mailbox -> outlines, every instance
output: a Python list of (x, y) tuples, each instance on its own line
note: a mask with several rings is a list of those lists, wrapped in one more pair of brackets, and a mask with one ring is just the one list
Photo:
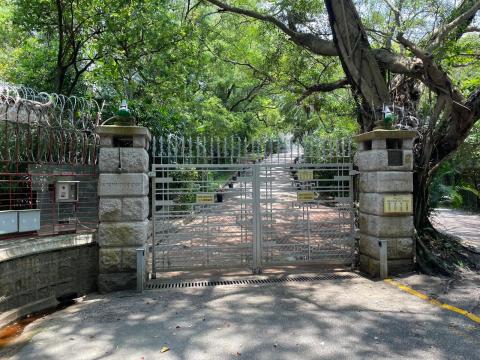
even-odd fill
[(78, 202), (79, 182), (77, 181), (57, 181), (55, 191), (56, 189), (56, 194), (55, 198), (57, 202)]

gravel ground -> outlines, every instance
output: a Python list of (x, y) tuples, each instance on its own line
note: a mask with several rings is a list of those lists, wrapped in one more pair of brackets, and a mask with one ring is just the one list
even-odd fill
[(92, 295), (73, 306), (48, 316), (44, 319), (28, 326), (20, 348), (8, 358), (21, 360), (38, 359), (144, 359), (361, 359), (365, 358), (424, 359), (479, 359), (480, 325), (452, 312), (435, 307), (384, 282), (357, 277), (352, 279), (297, 282), (258, 286), (244, 285), (174, 289), (170, 290), (150, 290), (142, 294), (123, 292), (107, 295)]

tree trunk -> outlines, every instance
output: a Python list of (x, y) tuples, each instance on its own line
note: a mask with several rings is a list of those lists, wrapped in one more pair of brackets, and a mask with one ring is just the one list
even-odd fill
[(62, 94), (62, 93), (64, 86), (66, 74), (66, 71), (64, 67), (58, 64), (55, 73), (55, 92), (58, 94)]
[[(380, 118), (382, 114), (383, 105), (391, 102), (389, 91), (383, 74), (376, 60), (369, 43), (366, 33), (355, 6), (351, 0), (340, 1), (330, 0), (325, 0), (326, 9), (327, 9), (334, 42), (340, 56), (340, 60), (345, 73), (353, 87), (359, 94), (362, 99), (361, 104), (364, 112), (372, 114), (371, 118)], [(367, 131), (372, 127), (370, 123), (364, 123), (362, 128)]]
[(414, 210), (414, 225), (417, 230), (423, 229), (431, 224), (428, 218), (429, 213), (429, 209), (428, 205), (429, 201), (429, 186), (431, 178), (428, 173), (428, 170), (417, 168), (414, 172), (413, 180), (413, 184)]

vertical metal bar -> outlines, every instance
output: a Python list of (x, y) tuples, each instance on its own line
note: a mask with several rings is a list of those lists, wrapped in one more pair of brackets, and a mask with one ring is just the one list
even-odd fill
[(182, 146), (181, 150), (182, 154), (181, 157), (182, 155), (182, 163), (185, 163), (185, 138), (182, 136), (181, 138)]
[[(355, 221), (354, 198), (354, 189), (353, 185), (354, 179), (353, 175), (349, 175), (349, 204), (350, 226), (350, 240), (351, 252), (351, 256), (352, 266), (351, 264), (352, 271), (355, 266)], [(349, 174), (352, 174), (353, 166), (351, 163), (349, 166)]]
[[(174, 230), (171, 229), (170, 225), (175, 216), (173, 212), (173, 207), (167, 204), (168, 205), (162, 205), (162, 232), (163, 238), (161, 239), (165, 242), (166, 237), (166, 250), (164, 250), (163, 263), (163, 269), (165, 269), (165, 261), (168, 270), (172, 266), (170, 254), (171, 250), (171, 234)], [(171, 192), (170, 183), (168, 180), (167, 182), (162, 184), (162, 190), (165, 195), (164, 199), (168, 202), (172, 196)], [(165, 167), (165, 171), (161, 171), (165, 178), (169, 178), (173, 170), (169, 167)], [(173, 183), (172, 187), (176, 186)]]
[(168, 136), (167, 139), (167, 154), (166, 152), (167, 158), (167, 164), (170, 163), (170, 138), (172, 137)]
[[(211, 211), (209, 207), (207, 206), (203, 206), (204, 218), (206, 221), (204, 219), (204, 224), (206, 228), (206, 239), (205, 254), (205, 266), (208, 266), (210, 261), (209, 256), (210, 237), (211, 235), (209, 219), (209, 212)], [(207, 178), (208, 180), (208, 175)]]
[(191, 163), (193, 161), (192, 154), (192, 147), (193, 147), (192, 143), (192, 139), (193, 138), (189, 137), (189, 154), (188, 163)]
[(200, 140), (198, 136), (197, 135), (196, 142), (196, 161), (197, 165), (199, 162), (199, 152), (200, 154), (199, 146)]
[(142, 293), (144, 289), (145, 265), (145, 249), (143, 248), (137, 248), (136, 251), (136, 263), (137, 285), (137, 292)]
[(152, 164), (151, 168), (152, 176), (152, 183), (151, 206), (152, 231), (152, 246), (151, 250), (152, 258), (151, 268), (152, 279), (156, 279), (156, 254), (155, 250), (156, 236), (156, 215), (155, 217), (156, 211), (156, 169), (155, 165), (156, 151), (156, 140), (154, 136), (152, 146)]
[(311, 204), (307, 203), (307, 233), (308, 251), (308, 260), (311, 260), (311, 236), (310, 219), (310, 215), (309, 211), (310, 205)]
[(252, 181), (253, 209), (253, 259), (252, 270), (255, 275), (261, 273), (261, 253), (262, 231), (261, 217), (260, 188), (260, 167), (257, 163), (252, 165), (253, 176)]
[(388, 273), (387, 252), (387, 241), (385, 240), (379, 240), (379, 253), (380, 251), (379, 258), (380, 265), (379, 274), (381, 279), (385, 279), (388, 277)]
[[(267, 206), (269, 207), (270, 217), (270, 230), (272, 233), (273, 223), (273, 172), (272, 168), (269, 168), (269, 173), (268, 175), (270, 176), (269, 185), (270, 186), (269, 193), (268, 201)], [(270, 232), (270, 237), (272, 236)]]
[(210, 138), (210, 145), (209, 143), (210, 149), (210, 162), (207, 163), (211, 164), (214, 164), (214, 141), (212, 135)]

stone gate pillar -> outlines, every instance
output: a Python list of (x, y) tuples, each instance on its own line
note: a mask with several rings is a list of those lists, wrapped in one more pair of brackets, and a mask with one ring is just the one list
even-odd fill
[(149, 180), (148, 176), (149, 160), (147, 151), (151, 137), (148, 129), (142, 127), (109, 125), (97, 127), (97, 133), (100, 139), (98, 196), (99, 200), (99, 216), (98, 243), (100, 248), (99, 253), (99, 270), (98, 287), (100, 292), (106, 292), (136, 288), (136, 249), (146, 246), (148, 234), (149, 195)]
[(360, 194), (359, 198), (360, 212), (359, 216), (360, 236), (360, 270), (374, 277), (384, 277), (394, 274), (413, 270), (414, 263), (413, 224), (413, 159), (412, 142), (417, 132), (411, 131), (389, 130), (376, 130), (356, 136), (355, 140), (359, 143), (359, 150), (355, 157), (360, 173), (359, 190)]

